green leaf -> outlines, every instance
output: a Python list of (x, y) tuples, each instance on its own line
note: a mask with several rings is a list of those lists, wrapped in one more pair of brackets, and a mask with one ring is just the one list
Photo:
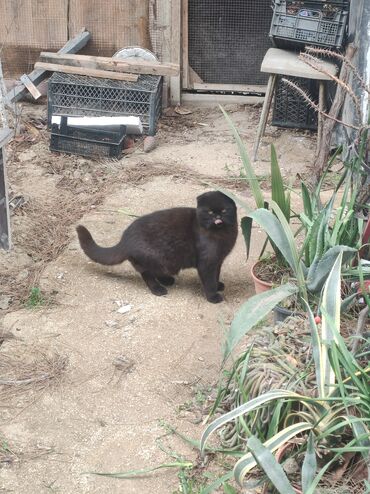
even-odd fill
[(174, 462), (172, 463), (166, 463), (155, 467), (138, 470), (134, 470), (123, 472), (111, 473), (89, 472), (88, 473), (99, 476), (114, 478), (126, 479), (144, 475), (154, 472), (158, 470), (170, 468), (192, 468), (193, 464), (190, 462)]
[(328, 354), (328, 350), (335, 339), (337, 340), (335, 333), (340, 334), (340, 315), (341, 297), (340, 293), (341, 277), (341, 269), (343, 253), (340, 252), (331, 270), (324, 287), (322, 301), (322, 323), (321, 327), (323, 344), (322, 349), (322, 355), (323, 371), (326, 393), (330, 393), (335, 383), (335, 374), (330, 362)]
[(318, 405), (317, 400), (312, 398), (300, 395), (291, 391), (278, 389), (279, 390), (273, 390), (263, 394), (245, 403), (225, 414), (219, 417), (209, 424), (202, 435), (200, 443), (200, 451), (203, 456), (206, 444), (211, 434), (228, 422), (261, 407), (262, 406), (271, 401), (283, 399), (301, 401)]
[[(264, 446), (269, 449), (271, 453), (277, 450), (297, 435), (308, 430), (312, 430), (313, 425), (307, 422), (301, 422), (287, 427), (265, 442)], [(249, 473), (251, 469), (255, 467), (257, 463), (252, 454), (249, 452), (239, 460), (234, 467), (234, 477), (237, 483), (242, 486), (244, 481), (245, 476)]]
[(311, 484), (312, 484), (316, 474), (317, 465), (315, 449), (314, 438), (312, 430), (308, 439), (307, 448), (305, 456), (302, 467), (302, 484), (303, 494), (305, 494), (309, 488)]
[(301, 188), (302, 196), (304, 211), (307, 217), (312, 221), (313, 219), (313, 211), (311, 197), (310, 193), (307, 187), (304, 182), (301, 182)]
[(225, 482), (229, 481), (232, 477), (232, 471), (229, 471), (228, 473), (219, 478), (218, 478), (209, 485), (205, 487), (200, 490), (199, 494), (210, 494), (214, 492), (217, 489), (225, 484)]
[(241, 220), (241, 227), (246, 247), (247, 254), (247, 258), (248, 260), (250, 249), (250, 245), (252, 229), (253, 220), (249, 217), (243, 217)]
[(295, 494), (295, 491), (289, 481), (281, 465), (277, 461), (268, 448), (267, 448), (261, 443), (257, 437), (251, 436), (248, 441), (247, 445), (258, 464), (264, 471), (280, 494)]
[(230, 330), (226, 340), (225, 346), (224, 359), (226, 359), (240, 340), (282, 300), (292, 295), (298, 291), (298, 288), (294, 285), (289, 283), (256, 295), (248, 299), (239, 310), (232, 321)]
[(235, 488), (233, 487), (229, 484), (225, 483), (223, 486), (224, 492), (226, 494), (238, 494)]
[(220, 108), (230, 128), (238, 146), (240, 155), (242, 162), (246, 175), (248, 181), (256, 204), (256, 207), (260, 208), (264, 208), (264, 200), (262, 192), (260, 185), (250, 161), (245, 145), (240, 136), (238, 131), (235, 126), (233, 122), (225, 110), (220, 106)]
[(339, 254), (343, 252), (343, 262), (346, 262), (354, 256), (357, 250), (343, 245), (336, 245), (325, 252), (325, 254), (320, 258), (316, 256), (309, 269), (307, 277), (307, 289), (315, 294), (321, 290)]
[(258, 209), (250, 214), (249, 214), (264, 230), (273, 243), (279, 250), (290, 266), (296, 275), (297, 264), (294, 253), (295, 247), (294, 237), (290, 238), (287, 234), (278, 218), (270, 211), (263, 209)]
[(325, 397), (325, 390), (324, 369), (325, 367), (323, 361), (323, 352), (321, 343), (316, 323), (311, 309), (308, 303), (305, 302), (309, 317), (309, 321), (311, 330), (312, 348), (314, 362), (315, 364), (316, 384), (318, 388), (319, 392), (319, 397)]
[(272, 196), (272, 200), (279, 206), (285, 217), (288, 222), (290, 221), (290, 201), (286, 199), (284, 185), (279, 166), (277, 157), (276, 150), (273, 144), (271, 146), (271, 180)]

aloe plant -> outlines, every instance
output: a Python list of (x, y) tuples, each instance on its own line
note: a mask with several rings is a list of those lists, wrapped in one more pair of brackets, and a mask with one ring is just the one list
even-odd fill
[[(302, 470), (302, 488), (304, 494), (313, 494), (319, 481), (331, 464), (337, 460), (338, 456), (348, 451), (361, 453), (368, 459), (370, 451), (370, 434), (368, 429), (369, 383), (370, 369), (363, 369), (353, 361), (340, 334), (340, 289), (341, 271), (343, 252), (337, 256), (324, 286), (321, 305), (322, 319), (321, 333), (316, 325), (312, 311), (307, 304), (311, 331), (313, 355), (316, 373), (317, 391), (316, 397), (302, 395), (285, 390), (273, 390), (259, 396), (214, 420), (206, 429), (201, 438), (200, 448), (203, 455), (209, 437), (218, 429), (230, 421), (259, 409), (269, 403), (291, 402), (296, 405), (290, 415), (290, 425), (285, 424), (284, 428), (262, 444), (252, 435), (248, 442), (248, 452), (234, 466), (234, 478), (242, 486), (246, 476), (257, 464), (264, 470), (278, 492), (285, 494), (294, 490), (272, 454), (297, 435), (310, 434), (306, 446), (306, 454)], [(316, 456), (315, 450), (319, 448), (331, 454), (330, 461), (317, 473)], [(347, 378), (343, 377), (340, 365), (341, 359), (345, 364)], [(352, 430), (352, 440), (346, 440), (348, 429)], [(343, 439), (338, 448), (338, 436)], [(355, 409), (356, 415), (348, 412)]]
[[(270, 205), (261, 188), (242, 138), (228, 114), (220, 106), (237, 144), (245, 173), (257, 210), (252, 213), (250, 207), (245, 201), (237, 199), (237, 203), (243, 208), (247, 215), (242, 218), (241, 225), (248, 257), (250, 250), (252, 224), (255, 220), (264, 229), (279, 263), (290, 266), (298, 282), (300, 297), (308, 302), (308, 292), (319, 294), (339, 252), (343, 252), (343, 261), (346, 265), (361, 247), (364, 228), (364, 221), (355, 215), (356, 206), (355, 201), (359, 187), (358, 173), (348, 167), (343, 174), (332, 196), (325, 206), (321, 204), (320, 195), (324, 180), (338, 154), (334, 154), (317, 187), (312, 193), (302, 181), (301, 188), (303, 211), (299, 216), (292, 212), (291, 207), (290, 187), (285, 187), (279, 166), (275, 147), (271, 145), (271, 179), (272, 199)], [(298, 217), (302, 226), (294, 233), (290, 227), (290, 221), (293, 216)], [(339, 188), (345, 184), (339, 206), (334, 210), (334, 204)], [(303, 247), (298, 248), (296, 235), (303, 232)], [(222, 191), (235, 200), (236, 196), (222, 189)]]
[[(220, 108), (230, 128), (238, 147), (246, 179), (249, 185), (256, 208), (269, 208), (268, 200), (265, 196), (251, 162), (249, 158), (248, 152), (240, 135), (232, 120), (224, 109), (220, 105)], [(271, 186), (272, 200), (278, 204), (288, 223), (291, 217), (291, 201), (289, 188), (285, 188), (278, 161), (275, 147), (271, 144)], [(246, 245), (247, 257), (249, 256), (252, 227), (252, 221), (249, 215), (250, 207), (245, 208), (242, 204), (238, 203), (244, 208), (248, 215), (241, 219), (241, 226)], [(283, 263), (283, 258), (278, 248), (272, 243), (271, 243), (275, 256)], [(229, 192), (223, 192), (231, 196)]]

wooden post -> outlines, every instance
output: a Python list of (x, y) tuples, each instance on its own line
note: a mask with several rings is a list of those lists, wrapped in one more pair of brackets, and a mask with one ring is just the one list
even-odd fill
[(6, 175), (5, 152), (5, 145), (13, 135), (12, 131), (9, 129), (1, 129), (0, 132), (0, 248), (7, 250), (11, 248), (10, 216), (9, 211), (9, 206)]
[(182, 60), (182, 84), (183, 88), (189, 88), (189, 63), (188, 44), (188, 40), (189, 32), (188, 34), (189, 25), (188, 10), (189, 4), (189, 0), (182, 0)]
[[(171, 62), (177, 64), (181, 64), (181, 43), (182, 13), (182, 9), (181, 0), (171, 0)], [(172, 105), (177, 105), (181, 103), (181, 69), (180, 71), (180, 75), (171, 77), (170, 82), (170, 101)]]
[(6, 93), (5, 84), (3, 76), (1, 58), (0, 61), (0, 119), (1, 123), (4, 128), (8, 125), (7, 121), (7, 117), (5, 105), (5, 97)]

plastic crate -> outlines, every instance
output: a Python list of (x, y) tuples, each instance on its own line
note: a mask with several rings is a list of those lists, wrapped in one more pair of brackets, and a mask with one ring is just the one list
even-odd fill
[[(280, 127), (313, 130), (317, 130), (318, 119), (316, 111), (308, 105), (304, 98), (293, 89), (282, 81), (279, 76), (276, 87), (273, 114), (272, 125)], [(308, 93), (313, 100), (317, 103), (319, 94), (318, 82), (314, 80), (301, 78), (286, 77)]]
[(119, 158), (122, 152), (123, 144), (126, 132), (126, 126), (121, 126), (115, 129), (107, 128), (76, 127), (67, 125), (67, 117), (62, 116), (60, 125), (56, 124), (52, 124), (50, 146), (50, 150), (63, 153), (80, 155), (93, 158)]
[(158, 119), (161, 113), (162, 103), (162, 77), (153, 75), (140, 75), (137, 82), (128, 82), (59, 73), (55, 72), (48, 82), (48, 124), (50, 129), (52, 115), (59, 115), (82, 116), (86, 115), (95, 116), (136, 116), (140, 117), (145, 134), (154, 135)]
[(280, 41), (286, 42), (280, 47), (286, 47), (288, 40), (291, 44), (306, 45), (312, 45), (339, 49), (343, 46), (349, 12), (349, 6), (348, 1), (335, 0), (321, 1), (285, 0), (275, 0), (273, 3), (274, 11), (270, 31), (270, 37), (276, 46), (280, 46)]

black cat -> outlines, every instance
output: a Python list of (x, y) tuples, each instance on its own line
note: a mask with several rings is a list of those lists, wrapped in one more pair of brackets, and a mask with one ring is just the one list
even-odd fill
[(76, 228), (82, 249), (91, 260), (104, 265), (114, 265), (128, 260), (140, 274), (153, 294), (160, 296), (168, 294), (166, 288), (174, 283), (173, 275), (186, 268), (197, 268), (208, 302), (219, 303), (224, 299), (218, 292), (224, 289), (224, 284), (219, 281), (220, 272), (223, 261), (233, 248), (237, 237), (237, 217), (235, 202), (221, 192), (207, 192), (197, 197), (197, 208), (175, 208), (153, 212), (137, 219), (126, 229), (117, 245), (109, 248), (100, 247), (94, 241), (89, 231), (80, 225)]

